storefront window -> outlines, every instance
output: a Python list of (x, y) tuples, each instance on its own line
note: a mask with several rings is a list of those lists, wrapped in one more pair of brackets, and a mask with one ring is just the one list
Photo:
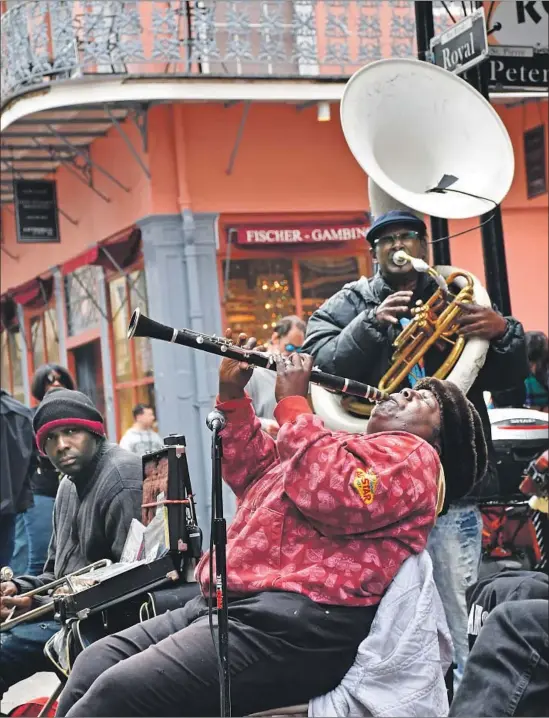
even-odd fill
[(227, 323), (236, 333), (243, 332), (256, 336), (259, 340), (265, 341), (271, 337), (272, 329), (280, 318), (296, 313), (296, 308), (292, 269), (292, 261), (284, 259), (260, 260), (249, 260), (231, 261), (229, 268), (224, 261), (224, 276), (228, 276), (225, 309)]
[(25, 399), (21, 363), (21, 339), (19, 331), (2, 331), (0, 335), (1, 339), (1, 386), (18, 400), (24, 403)]
[(301, 286), (302, 308), (302, 319), (307, 320), (316, 309), (326, 300), (342, 288), (344, 284), (358, 279), (359, 275), (358, 261), (356, 257), (348, 257), (340, 258), (330, 257), (306, 260), (299, 260), (299, 273)]
[(11, 379), (11, 371), (9, 351), (8, 335), (8, 331), (2, 331), (0, 335), (1, 359), (1, 367), (0, 384), (2, 388), (11, 393), (12, 380)]
[(57, 317), (55, 307), (49, 307), (40, 314), (30, 319), (30, 333), (32, 360), (31, 373), (35, 371), (45, 363), (59, 363), (59, 340), (57, 324)]
[(305, 320), (327, 299), (338, 291), (347, 283), (356, 280), (367, 271), (365, 256), (349, 256), (339, 257), (330, 255), (323, 257), (284, 259), (241, 259), (222, 263), (224, 277), (229, 279), (225, 284), (225, 320), (234, 332), (242, 332), (255, 336), (262, 342), (268, 340), (277, 321), (284, 316), (296, 314)]
[(44, 324), (45, 340), (47, 359), (48, 363), (59, 363), (59, 339), (57, 319), (57, 313), (55, 307), (51, 307), (44, 313)]
[(67, 314), (67, 323), (69, 336), (74, 336), (84, 331), (98, 326), (100, 316), (97, 304), (97, 298), (99, 294), (99, 276), (100, 268), (93, 266), (86, 266), (76, 270), (71, 274), (65, 277), (65, 291)]
[(138, 338), (131, 341), (127, 340), (127, 331), (132, 311), (139, 306), (144, 314), (148, 314), (147, 290), (144, 270), (135, 270), (127, 275), (112, 279), (109, 283), (109, 292), (114, 351), (115, 383), (118, 411), (118, 424), (119, 438), (133, 423), (132, 409), (138, 403), (150, 404), (154, 408), (154, 391), (151, 340), (147, 338)]
[(116, 392), (119, 410), (119, 438), (121, 438), (126, 431), (134, 424), (132, 410), (135, 404), (133, 396), (133, 392), (132, 388), (127, 388), (125, 389), (118, 389)]
[(129, 309), (127, 299), (127, 282), (126, 277), (119, 277), (109, 283), (110, 292), (112, 325), (113, 329), (115, 362), (115, 374), (117, 382), (132, 381), (131, 353), (127, 337), (127, 329), (129, 322)]
[(31, 319), (31, 343), (34, 367), (37, 368), (46, 362), (46, 357), (44, 339), (43, 315)]
[[(140, 337), (133, 340), (135, 348), (136, 370), (137, 378), (152, 377), (153, 373), (152, 353), (151, 338)], [(132, 284), (130, 288), (130, 312), (139, 307), (142, 313), (148, 315), (148, 310), (147, 291), (145, 273), (142, 269), (131, 273), (130, 280)]]

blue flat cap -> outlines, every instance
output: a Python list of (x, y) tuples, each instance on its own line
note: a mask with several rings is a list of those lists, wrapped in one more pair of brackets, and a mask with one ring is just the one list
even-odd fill
[(370, 227), (366, 236), (373, 248), (375, 239), (381, 234), (381, 230), (386, 228), (389, 225), (396, 224), (408, 226), (422, 233), (427, 234), (427, 229), (425, 223), (418, 217), (410, 211), (402, 210), (392, 210), (379, 216)]

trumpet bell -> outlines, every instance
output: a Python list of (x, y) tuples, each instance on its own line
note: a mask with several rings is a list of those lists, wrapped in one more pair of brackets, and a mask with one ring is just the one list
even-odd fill
[[(452, 219), (469, 218), (487, 213), (503, 200), (510, 188), (514, 173), (514, 155), (511, 141), (503, 122), (487, 100), (476, 90), (459, 77), (430, 63), (412, 59), (390, 59), (374, 62), (357, 71), (347, 83), (340, 107), (342, 128), (350, 150), (361, 167), (380, 190), (391, 198), (392, 210), (400, 205), (424, 214)], [(444, 176), (451, 191), (429, 191), (443, 186)]]

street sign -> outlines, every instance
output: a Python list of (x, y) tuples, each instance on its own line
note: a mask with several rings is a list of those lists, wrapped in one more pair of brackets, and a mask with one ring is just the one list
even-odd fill
[(17, 239), (18, 243), (57, 243), (61, 241), (59, 231), (56, 185), (55, 181), (37, 180), (14, 180), (14, 201), (16, 216)]
[(489, 40), (489, 52), (490, 56), (489, 83), (490, 90), (515, 91), (541, 90), (546, 92), (549, 82), (549, 2), (542, 2), (538, 0), (524, 0), (520, 1), (506, 0), (505, 1), (485, 3), (490, 31)]
[(482, 8), (468, 16), (447, 31), (431, 39), (430, 47), (434, 63), (446, 70), (459, 74), (484, 61), (488, 56), (488, 44), (484, 12)]
[(505, 47), (497, 46), (490, 46), (489, 85), (490, 90), (524, 91), (533, 90), (547, 91), (549, 83), (549, 54), (545, 52), (535, 52), (532, 47)]

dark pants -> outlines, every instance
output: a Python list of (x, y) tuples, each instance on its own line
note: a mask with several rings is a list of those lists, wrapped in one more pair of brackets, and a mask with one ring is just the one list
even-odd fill
[(472, 606), (470, 623), (480, 619), (480, 613), (475, 614), (475, 608), (481, 611), (485, 610), (483, 624), (477, 636), (465, 667), (463, 678), (450, 709), (449, 716), (548, 716), (549, 696), (549, 602), (547, 596), (547, 582), (540, 579), (541, 574), (530, 574), (529, 578), (525, 572), (510, 572), (494, 579), (491, 583), (485, 585)]
[(0, 517), (0, 567), (9, 566), (11, 558), (13, 553), (15, 540), (15, 535), (16, 515), (12, 514), (5, 514)]
[[(209, 628), (206, 601), (198, 596), (183, 608), (170, 612), (95, 643), (78, 658), (60, 701), (57, 716), (219, 716), (219, 679), (216, 649)], [(324, 606), (298, 594), (266, 592), (229, 602), (229, 655), (231, 674), (231, 701), (233, 715), (243, 716), (255, 712), (307, 701), (336, 687), (355, 660), (358, 646), (368, 634), (376, 609)]]
[(38, 620), (29, 622), (23, 622), (8, 631), (0, 633), (0, 697), (11, 686), (39, 672), (52, 670), (52, 665), (44, 654), (44, 646), (51, 636), (61, 629), (61, 625), (55, 620)]

